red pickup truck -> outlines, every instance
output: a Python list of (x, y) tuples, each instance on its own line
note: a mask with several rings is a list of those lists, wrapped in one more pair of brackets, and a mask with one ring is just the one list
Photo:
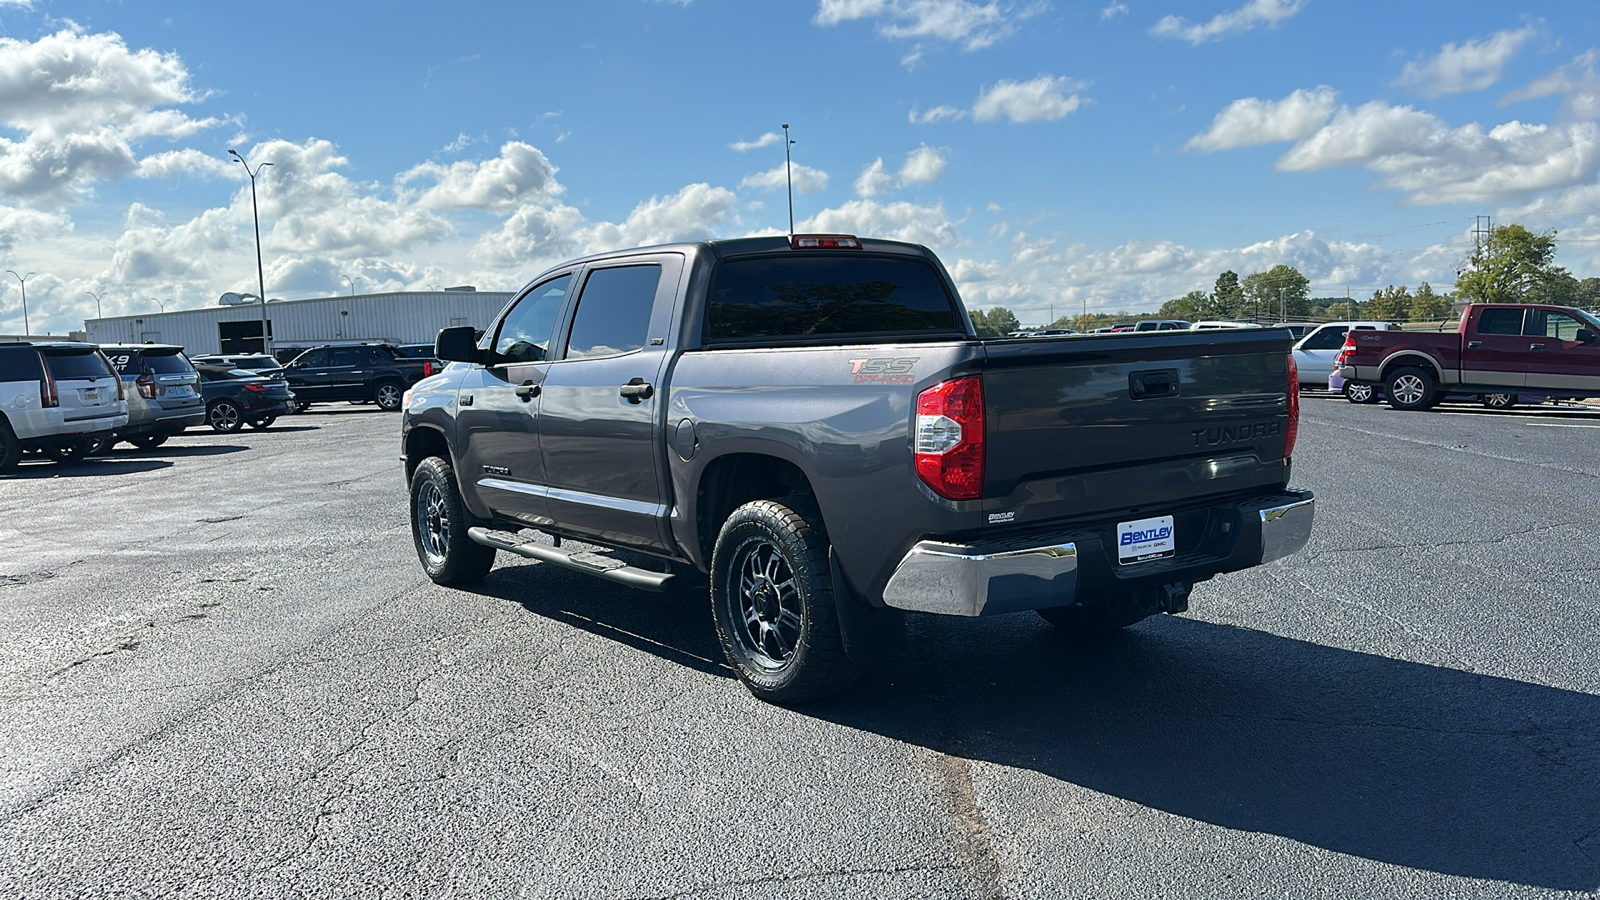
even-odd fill
[(1397, 331), (1351, 331), (1336, 363), (1342, 376), (1351, 381), (1382, 386), (1389, 403), (1396, 409), (1419, 410), (1432, 408), (1446, 393), (1491, 395), (1523, 392), (1559, 398), (1600, 397), (1600, 321), (1592, 314), (1573, 308), (1532, 304), (1472, 304), (1465, 309), (1455, 334)]

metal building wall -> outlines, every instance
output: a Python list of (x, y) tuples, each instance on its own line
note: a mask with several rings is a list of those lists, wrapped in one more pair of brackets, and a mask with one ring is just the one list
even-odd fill
[[(359, 295), (279, 302), (266, 305), (275, 347), (318, 344), (333, 341), (385, 341), (395, 343), (430, 343), (440, 329), (457, 324), (485, 328), (512, 297), (512, 292), (479, 292), (405, 292)], [(182, 345), (190, 355), (220, 352), (218, 322), (258, 322), (262, 313), (257, 305), (217, 307), (87, 320), (86, 329), (90, 343), (168, 343)]]

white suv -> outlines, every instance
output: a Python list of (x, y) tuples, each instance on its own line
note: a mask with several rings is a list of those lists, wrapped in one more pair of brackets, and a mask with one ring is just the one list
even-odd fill
[(116, 371), (95, 345), (83, 343), (0, 342), (0, 473), (12, 471), (26, 450), (41, 450), (60, 462), (74, 461), (88, 455), (101, 439), (128, 422), (128, 405)]

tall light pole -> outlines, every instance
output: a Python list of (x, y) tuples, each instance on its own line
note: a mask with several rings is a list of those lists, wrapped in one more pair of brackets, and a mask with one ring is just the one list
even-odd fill
[(256, 186), (256, 177), (262, 168), (273, 164), (269, 162), (260, 163), (253, 171), (245, 159), (231, 148), (227, 152), (243, 165), (250, 179), (252, 192), (252, 209), (255, 232), (256, 253), (258, 262), (258, 283), (261, 320), (262, 353), (271, 354), (266, 306), (267, 300), (264, 285), (264, 273), (262, 261)]
[(794, 232), (793, 195), (790, 154), (790, 146), (796, 142), (789, 139), (789, 126), (786, 122), (782, 126), (784, 133), (786, 163), (785, 169), (788, 200), (789, 222), (789, 233), (792, 238)]
[(160, 309), (163, 314), (165, 310), (164, 302), (157, 298), (151, 297), (151, 301), (156, 303)]
[(102, 318), (101, 307), (102, 294), (91, 291), (87, 291), (85, 292), (96, 300), (97, 308), (97, 319)]
[(351, 276), (345, 275), (344, 277), (346, 281), (350, 283), (351, 296), (355, 296), (355, 283), (361, 280), (359, 276), (356, 276), (353, 280)]
[(20, 275), (13, 270), (6, 271), (18, 279), (22, 290), (22, 303), (24, 315), (24, 338), (32, 333), (28, 321), (28, 316), (26, 304), (26, 295), (25, 284), (27, 280), (37, 274), (31, 271), (25, 276)]

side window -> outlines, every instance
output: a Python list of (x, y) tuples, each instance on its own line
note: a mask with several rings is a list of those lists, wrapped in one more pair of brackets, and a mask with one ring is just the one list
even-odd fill
[(1481, 311), (1477, 325), (1477, 334), (1522, 335), (1524, 310), (1517, 308), (1507, 308), (1489, 307)]
[(331, 365), (337, 367), (352, 367), (362, 365), (370, 359), (370, 352), (365, 348), (337, 348), (332, 353), (332, 360)]
[(501, 323), (494, 345), (495, 363), (517, 363), (538, 362), (547, 358), (549, 344), (553, 336), (557, 319), (572, 279), (570, 273), (536, 286), (521, 298)]
[(1577, 320), (1570, 316), (1560, 312), (1548, 311), (1545, 315), (1545, 327), (1543, 331), (1544, 336), (1567, 342), (1577, 342), (1577, 330), (1584, 326)]
[(1322, 350), (1339, 349), (1343, 347), (1347, 332), (1347, 328), (1338, 326), (1319, 329), (1306, 339), (1301, 349), (1308, 350)]
[(325, 349), (317, 349), (307, 351), (295, 360), (299, 367), (324, 367), (329, 365), (330, 353)]
[(657, 264), (596, 269), (587, 277), (574, 319), (567, 347), (566, 359), (575, 359), (617, 356), (644, 348), (661, 271)]

